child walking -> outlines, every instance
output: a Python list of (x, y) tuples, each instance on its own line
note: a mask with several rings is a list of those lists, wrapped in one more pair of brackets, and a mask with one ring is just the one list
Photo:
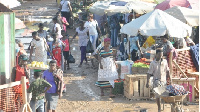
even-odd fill
[(62, 31), (63, 36), (62, 41), (65, 45), (65, 48), (63, 49), (64, 63), (64, 72), (66, 72), (66, 62), (67, 64), (67, 69), (69, 70), (70, 69), (69, 64), (68, 58), (69, 56), (70, 49), (69, 36), (67, 33), (63, 34), (65, 32)]
[(37, 112), (36, 111), (37, 108), (39, 112), (44, 112), (44, 99), (45, 93), (53, 86), (45, 80), (44, 79), (40, 79), (41, 73), (40, 71), (36, 71), (38, 72), (34, 72), (34, 77), (36, 80), (31, 83), (29, 89), (28, 87), (28, 91), (26, 92), (31, 93), (32, 91), (32, 98), (30, 102), (30, 105), (33, 112)]

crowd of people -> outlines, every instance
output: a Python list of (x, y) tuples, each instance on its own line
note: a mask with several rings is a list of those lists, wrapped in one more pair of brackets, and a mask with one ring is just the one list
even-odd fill
[[(33, 38), (30, 44), (30, 56), (28, 60), (27, 54), (23, 47), (23, 43), (19, 41), (17, 43), (20, 48), (17, 54), (17, 65), (13, 68), (12, 75), (12, 82), (21, 80), (21, 76), (26, 76), (27, 79), (30, 78), (30, 72), (27, 67), (27, 61), (33, 61), (43, 62), (47, 65), (47, 59), (50, 58), (53, 60), (49, 62), (49, 69), (43, 72), (36, 70), (34, 72), (34, 76), (35, 80), (31, 84), (27, 83), (28, 93), (32, 93), (32, 98), (30, 102), (30, 105), (33, 111), (33, 112), (37, 109), (40, 112), (44, 112), (44, 98), (46, 99), (48, 112), (55, 112), (58, 100), (58, 99), (62, 97), (63, 81), (63, 73), (70, 69), (69, 57), (71, 53), (70, 46), (77, 35), (78, 37), (78, 46), (80, 47), (81, 57), (80, 62), (78, 67), (82, 67), (84, 59), (88, 65), (88, 62), (86, 48), (89, 40), (91, 42), (94, 52), (87, 54), (90, 56), (96, 58), (91, 58), (92, 66), (94, 68), (94, 61), (97, 60), (99, 64), (98, 71), (98, 81), (108, 81), (114, 89), (114, 80), (119, 78), (118, 66), (115, 61), (117, 61), (116, 53), (114, 53), (113, 48), (116, 47), (125, 56), (120, 60), (125, 60), (129, 58), (133, 61), (136, 61), (144, 56), (141, 48), (146, 40), (147, 39), (141, 40), (142, 36), (138, 34), (138, 36), (131, 36), (123, 35), (119, 36), (117, 32), (118, 32), (120, 28), (119, 24), (119, 20), (116, 20), (115, 16), (109, 18), (110, 26), (110, 30), (109, 34), (101, 43), (101, 47), (97, 47), (98, 38), (102, 36), (105, 30), (104, 27), (102, 31), (102, 22), (100, 28), (98, 22), (94, 18), (94, 14), (89, 14), (86, 22), (82, 21), (79, 22), (79, 26), (75, 30), (75, 34), (71, 40), (69, 38), (68, 29), (70, 25), (70, 18), (72, 14), (72, 9), (69, 1), (65, 0), (62, 0), (60, 4), (60, 10), (52, 20), (54, 24), (52, 31), (48, 33), (44, 29), (44, 24), (40, 23), (38, 26), (39, 30), (31, 33)], [(172, 80), (169, 76), (169, 67), (168, 69), (169, 54), (173, 51), (173, 59), (176, 59), (177, 55), (176, 49), (169, 40), (169, 36), (167, 34), (161, 37), (161, 42), (158, 43), (156, 47), (156, 55), (155, 59), (151, 62), (149, 70), (147, 73), (148, 74), (147, 83), (149, 81), (150, 76), (153, 76), (154, 83), (153, 88), (166, 85), (168, 79)], [(178, 43), (183, 47), (196, 45), (190, 38), (186, 37)], [(128, 21), (126, 23), (130, 22), (134, 17), (136, 18), (142, 15), (134, 14), (131, 12), (128, 17)], [(124, 47), (124, 43), (127, 43), (127, 39), (130, 44), (129, 52), (130, 56), (126, 54), (128, 54)], [(160, 98), (156, 96), (156, 100), (158, 105), (158, 111), (160, 111)], [(114, 97), (111, 89), (110, 97)], [(120, 40), (120, 44), (116, 44), (118, 40)], [(35, 52), (35, 55), (33, 59), (33, 52)], [(148, 83), (145, 87), (149, 87)], [(51, 37), (53, 40), (49, 41)], [(153, 39), (157, 39), (154, 36)], [(104, 96), (103, 92), (101, 95)]]

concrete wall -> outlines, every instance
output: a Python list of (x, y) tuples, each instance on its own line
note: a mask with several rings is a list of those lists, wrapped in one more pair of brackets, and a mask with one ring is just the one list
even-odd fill
[(0, 47), (1, 45), (0, 50), (0, 84), (10, 83), (10, 76), (13, 68), (15, 64), (15, 36), (14, 38), (15, 32), (15, 14), (12, 12), (3, 12), (5, 13), (0, 13)]

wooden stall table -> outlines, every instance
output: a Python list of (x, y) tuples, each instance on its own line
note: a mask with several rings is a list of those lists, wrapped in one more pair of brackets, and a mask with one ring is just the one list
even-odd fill
[(147, 74), (136, 74), (132, 75), (125, 75), (124, 88), (124, 95), (126, 98), (134, 100), (135, 99), (146, 99), (150, 98), (150, 89), (148, 88), (146, 88), (147, 80)]
[(196, 79), (194, 86), (194, 89), (196, 93), (196, 96), (199, 96), (199, 78), (200, 72), (196, 72), (190, 73), (191, 72), (187, 73), (187, 76), (190, 77), (195, 77)]

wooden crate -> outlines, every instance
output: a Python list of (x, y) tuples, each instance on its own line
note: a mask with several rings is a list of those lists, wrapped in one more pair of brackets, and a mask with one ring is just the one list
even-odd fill
[(124, 96), (129, 99), (145, 99), (150, 98), (150, 89), (148, 88), (146, 88), (147, 79), (147, 75), (145, 74), (139, 74), (137, 75), (125, 75), (124, 88)]
[(146, 74), (148, 72), (149, 68), (145, 68), (139, 67), (138, 69), (138, 73), (142, 74)]
[(187, 78), (189, 79), (185, 78), (180, 78), (182, 79), (178, 78), (172, 78), (173, 85), (174, 84), (176, 84), (183, 85), (185, 89), (186, 90), (190, 92), (192, 92), (187, 96), (188, 97), (184, 99), (184, 102), (189, 101), (190, 102), (194, 102), (195, 96), (194, 86), (195, 82), (196, 79), (194, 78)]

